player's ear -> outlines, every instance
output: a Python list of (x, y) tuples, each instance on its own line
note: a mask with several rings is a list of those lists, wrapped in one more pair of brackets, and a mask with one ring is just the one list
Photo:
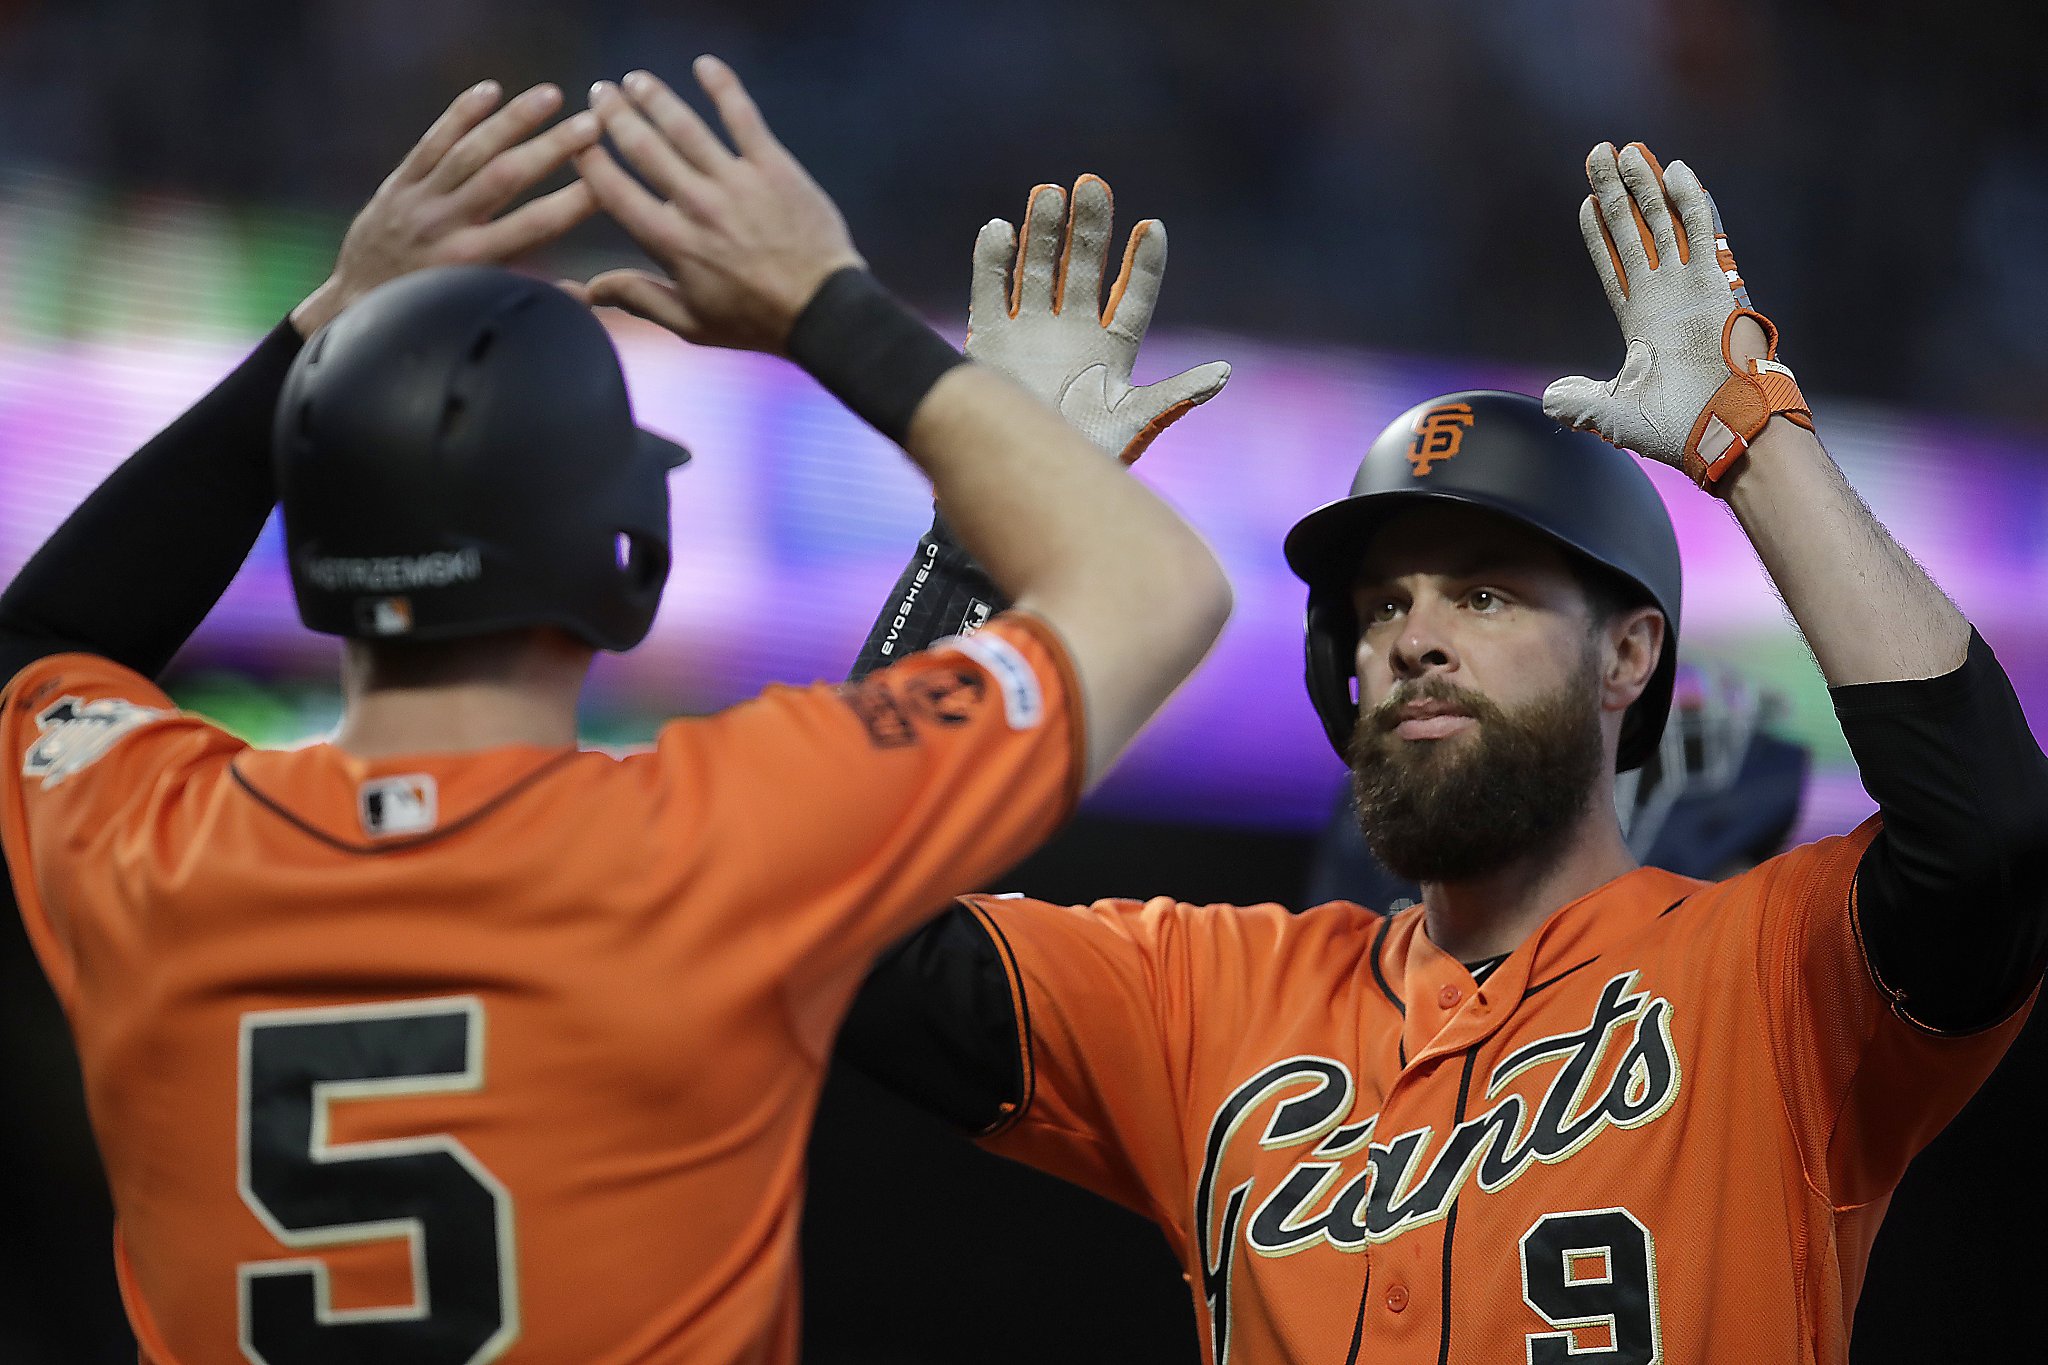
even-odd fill
[(1648, 604), (1615, 613), (1599, 633), (1602, 644), (1602, 705), (1605, 710), (1623, 712), (1639, 698), (1648, 685), (1665, 648), (1666, 622), (1661, 610)]

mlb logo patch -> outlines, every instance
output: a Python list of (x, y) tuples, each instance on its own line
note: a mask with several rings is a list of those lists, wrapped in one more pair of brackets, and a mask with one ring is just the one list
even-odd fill
[(437, 786), (432, 775), (415, 774), (370, 780), (359, 787), (359, 812), (364, 832), (374, 838), (421, 834), (431, 831), (437, 823)]
[(954, 633), (960, 635), (972, 634), (986, 624), (993, 614), (992, 604), (979, 598), (971, 598), (958, 628)]
[(408, 634), (413, 628), (413, 612), (410, 598), (402, 596), (360, 600), (356, 604), (356, 613), (359, 625), (366, 633), (377, 636), (390, 636)]

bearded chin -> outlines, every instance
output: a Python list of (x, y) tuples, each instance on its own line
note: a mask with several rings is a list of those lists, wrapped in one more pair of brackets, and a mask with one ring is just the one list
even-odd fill
[(1480, 707), (1480, 725), (1462, 740), (1405, 741), (1362, 716), (1350, 746), (1352, 785), (1358, 818), (1368, 846), (1391, 872), (1414, 882), (1457, 882), (1486, 876), (1526, 860), (1539, 862), (1562, 851), (1561, 836), (1589, 806), (1605, 760), (1591, 659), (1583, 670), (1558, 691), (1511, 711)]

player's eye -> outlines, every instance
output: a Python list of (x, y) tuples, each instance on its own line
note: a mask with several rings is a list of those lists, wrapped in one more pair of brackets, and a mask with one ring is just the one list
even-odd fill
[(1401, 608), (1398, 602), (1390, 598), (1378, 598), (1370, 600), (1367, 606), (1365, 616), (1367, 624), (1375, 625), (1388, 623), (1396, 618), (1400, 613)]
[(1471, 609), (1482, 614), (1490, 614), (1502, 608), (1505, 604), (1499, 595), (1492, 590), (1484, 588), (1476, 588), (1466, 594), (1466, 602)]

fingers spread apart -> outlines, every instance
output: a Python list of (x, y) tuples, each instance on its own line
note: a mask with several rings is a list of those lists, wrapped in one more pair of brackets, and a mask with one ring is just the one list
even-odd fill
[(1625, 294), (1632, 274), (1650, 269), (1647, 235), (1637, 228), (1634, 206), (1620, 172), (1613, 144), (1603, 142), (1594, 148), (1587, 161), (1587, 176), (1608, 250), (1613, 257)]
[(724, 61), (709, 55), (698, 57), (692, 70), (700, 85), (711, 98), (727, 131), (743, 156), (754, 159), (787, 154), (737, 75)]
[(579, 179), (500, 217), (464, 230), (458, 239), (461, 258), (483, 262), (509, 261), (560, 237), (595, 213), (599, 203), (589, 183)]
[(695, 170), (706, 175), (715, 175), (734, 160), (733, 154), (699, 114), (667, 84), (646, 71), (636, 71), (626, 76), (622, 82), (625, 93), (635, 106), (660, 132), (674, 150)]
[(456, 142), (473, 129), (496, 107), (502, 95), (502, 89), (496, 80), (486, 80), (470, 88), (457, 97), (437, 119), (396, 169), (393, 179), (400, 183), (413, 183), (423, 179), (439, 164)]
[(562, 105), (562, 93), (553, 84), (541, 84), (524, 91), (462, 136), (425, 177), (427, 187), (445, 193), (456, 191), (501, 153), (533, 136)]
[[(700, 202), (709, 194), (712, 180), (679, 150), (643, 113), (610, 82), (598, 82), (591, 89), (591, 105), (620, 154), (660, 195), (671, 201), (684, 204)], [(611, 201), (606, 200), (607, 211), (611, 211)]]
[(604, 148), (597, 145), (579, 154), (575, 159), (576, 171), (599, 205), (644, 250), (657, 259), (664, 259), (676, 246), (682, 229), (673, 211), (618, 165)]
[(602, 124), (595, 115), (585, 110), (495, 155), (450, 196), (461, 218), (473, 222), (485, 220), (581, 152), (597, 144), (603, 133)]

